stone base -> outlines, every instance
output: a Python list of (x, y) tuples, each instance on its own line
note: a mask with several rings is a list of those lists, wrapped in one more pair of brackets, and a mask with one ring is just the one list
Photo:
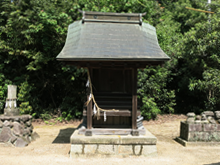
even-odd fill
[(31, 120), (32, 118), (33, 117), (29, 115), (13, 116), (7, 116), (1, 115), (0, 118), (0, 142), (12, 144), (17, 147), (24, 147), (26, 146), (32, 141), (39, 137), (40, 136), (36, 134), (38, 133), (31, 133), (33, 132), (33, 128)]
[(156, 156), (157, 154), (157, 148), (156, 146), (157, 138), (148, 131), (146, 129), (146, 133), (145, 135), (135, 136), (129, 135), (125, 136), (113, 135), (96, 135), (90, 136), (80, 135), (78, 134), (78, 130), (76, 130), (72, 135), (70, 138), (71, 148), (70, 153), (70, 157), (93, 156), (123, 156), (121, 157), (130, 156)]
[(12, 107), (14, 108), (8, 108), (10, 107), (4, 109), (4, 115), (7, 116), (19, 116), (19, 109), (17, 108)]
[(220, 124), (201, 123), (191, 123), (189, 124), (185, 122), (181, 122), (180, 129), (180, 138), (185, 140), (189, 142), (220, 142)]
[(183, 139), (180, 137), (179, 137), (175, 139), (177, 142), (186, 147), (188, 146), (192, 147), (190, 146), (220, 146), (220, 142), (200, 142), (196, 141), (198, 142), (193, 142), (187, 141)]

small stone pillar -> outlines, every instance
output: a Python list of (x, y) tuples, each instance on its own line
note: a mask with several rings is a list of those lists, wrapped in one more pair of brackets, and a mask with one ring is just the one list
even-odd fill
[(5, 106), (4, 113), (5, 116), (15, 116), (19, 115), (19, 109), (17, 107), (17, 86), (15, 85), (8, 85), (8, 92)]
[(215, 111), (215, 117), (219, 124), (220, 124), (220, 111)]
[(195, 113), (191, 112), (187, 113), (187, 120), (186, 120), (188, 124), (190, 123), (194, 123), (195, 121)]

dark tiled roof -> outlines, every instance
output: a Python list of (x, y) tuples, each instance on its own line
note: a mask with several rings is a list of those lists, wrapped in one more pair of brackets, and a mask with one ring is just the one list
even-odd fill
[(82, 21), (77, 21), (69, 25), (67, 37), (65, 45), (60, 53), (57, 57), (58, 60), (63, 61), (118, 61), (164, 61), (170, 59), (161, 49), (158, 43), (156, 32), (155, 28), (149, 24), (143, 23), (141, 25), (137, 24), (123, 23), (117, 23), (96, 22), (90, 21), (82, 23)]

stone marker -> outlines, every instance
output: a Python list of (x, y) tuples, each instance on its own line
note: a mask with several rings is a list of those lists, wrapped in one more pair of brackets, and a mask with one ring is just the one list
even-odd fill
[(1, 120), (0, 121), (0, 128), (4, 127), (3, 126), (3, 124)]
[(199, 115), (197, 115), (195, 119), (195, 123), (199, 124), (200, 122), (201, 124), (201, 116)]
[(220, 111), (215, 111), (215, 116), (216, 120), (220, 123)]
[(205, 111), (201, 114), (205, 114), (207, 118), (208, 117), (210, 116), (213, 117), (214, 117), (214, 113), (211, 111)]
[(216, 124), (216, 122), (214, 118), (210, 116), (208, 116), (208, 119), (209, 123)]
[(187, 123), (194, 123), (195, 121), (195, 113), (191, 112), (187, 113), (187, 115), (188, 119), (187, 117)]
[(187, 112), (187, 117), (193, 117), (194, 118), (195, 117), (195, 113), (193, 112), (189, 112), (188, 114)]
[(197, 115), (196, 118), (196, 120), (201, 120), (201, 116), (199, 115)]
[(17, 92), (17, 86), (13, 85), (8, 85), (8, 93), (7, 97), (4, 111), (4, 115), (0, 115), (0, 142), (8, 143), (12, 144), (17, 147), (24, 147), (28, 145), (31, 141), (36, 139), (40, 136), (36, 133), (32, 134), (33, 130), (32, 121), (32, 116), (30, 115), (19, 115), (19, 110), (17, 107), (17, 96), (16, 98)]
[(201, 119), (202, 123), (209, 123), (205, 114), (202, 114), (202, 118)]
[(4, 115), (7, 116), (14, 116), (19, 115), (19, 111), (17, 107), (17, 86), (15, 85), (8, 85), (8, 95), (6, 101), (4, 112)]

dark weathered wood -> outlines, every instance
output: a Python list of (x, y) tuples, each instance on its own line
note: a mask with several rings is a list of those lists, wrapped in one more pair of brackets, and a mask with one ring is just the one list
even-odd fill
[(91, 129), (87, 129), (85, 132), (85, 136), (92, 136), (92, 132)]
[[(90, 129), (89, 131), (93, 132), (92, 133), (92, 135), (131, 135), (132, 133), (132, 129), (103, 129), (99, 128), (101, 129), (95, 128), (97, 129)], [(146, 134), (146, 130), (144, 129), (138, 129), (135, 131), (139, 132), (139, 135), (144, 135)], [(84, 129), (80, 129), (82, 130), (79, 130), (79, 134), (83, 135), (88, 130)]]
[[(117, 111), (112, 111), (106, 112), (106, 115), (109, 116), (123, 116), (128, 117), (132, 116), (132, 114), (130, 110), (121, 110)], [(87, 116), (87, 111), (83, 111), (83, 116)], [(138, 109), (137, 114), (138, 117), (139, 115), (140, 117), (141, 113)], [(104, 113), (102, 112), (101, 111), (100, 116), (104, 116)]]
[(132, 135), (133, 136), (139, 136), (139, 132), (136, 128), (134, 131), (133, 129), (131, 133)]
[(132, 129), (137, 129), (137, 120), (136, 122), (137, 116), (137, 70), (135, 67), (132, 71), (132, 83), (133, 81), (132, 86)]
[[(92, 101), (90, 101), (87, 107), (87, 129), (91, 129), (92, 127)], [(90, 95), (88, 92), (87, 99), (88, 101), (89, 99), (89, 95)]]

